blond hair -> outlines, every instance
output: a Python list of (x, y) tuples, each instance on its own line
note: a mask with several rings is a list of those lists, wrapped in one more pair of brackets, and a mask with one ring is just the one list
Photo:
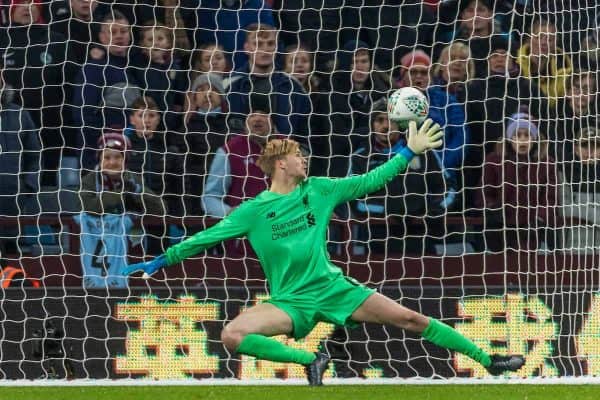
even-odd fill
[[(471, 55), (469, 47), (464, 43), (460, 41), (455, 41), (444, 47), (434, 67), (433, 72), (433, 77), (440, 77), (442, 67), (448, 65), (451, 60), (463, 59), (467, 60), (467, 75), (466, 79), (473, 78), (475, 75), (475, 65)], [(441, 60), (447, 59), (447, 64), (443, 66)], [(458, 53), (460, 57), (452, 57)]]
[(264, 173), (268, 176), (272, 176), (275, 170), (275, 162), (291, 154), (296, 154), (300, 149), (299, 143), (291, 139), (273, 139), (268, 142), (264, 148), (257, 162), (257, 164)]

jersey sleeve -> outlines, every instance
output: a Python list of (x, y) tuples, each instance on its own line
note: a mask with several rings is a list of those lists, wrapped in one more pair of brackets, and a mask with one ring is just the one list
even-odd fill
[(327, 195), (331, 197), (337, 204), (360, 198), (368, 194), (376, 191), (380, 189), (399, 174), (405, 171), (414, 154), (409, 148), (406, 147), (398, 154), (382, 165), (364, 174), (343, 178), (331, 179), (333, 178), (318, 178), (319, 184), (325, 186)]
[(194, 235), (179, 243), (167, 249), (166, 254), (168, 265), (178, 263), (207, 249), (221, 242), (229, 239), (243, 237), (248, 233), (250, 225), (250, 221), (248, 208), (247, 204), (242, 204), (230, 214), (215, 225)]

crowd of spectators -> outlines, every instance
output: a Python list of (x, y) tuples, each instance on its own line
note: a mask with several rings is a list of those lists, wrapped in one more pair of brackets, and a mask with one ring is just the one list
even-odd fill
[[(230, 0), (197, 2), (190, 0), (140, 0), (133, 2), (106, 0), (0, 0), (0, 46), (2, 74), (0, 104), (0, 214), (21, 215), (41, 187), (59, 187), (63, 158), (75, 159), (82, 176), (80, 183), (82, 210), (98, 214), (128, 211), (160, 215), (224, 217), (241, 202), (267, 188), (268, 181), (254, 162), (269, 137), (280, 135), (297, 139), (309, 157), (310, 174), (338, 177), (367, 172), (395, 154), (405, 145), (405, 134), (386, 118), (386, 100), (392, 90), (407, 86), (416, 87), (429, 97), (429, 117), (444, 127), (444, 148), (412, 160), (408, 172), (377, 193), (336, 210), (337, 217), (364, 220), (390, 217), (382, 229), (365, 225), (354, 233), (359, 241), (411, 235), (406, 217), (429, 219), (432, 233), (443, 215), (481, 215), (485, 223), (484, 248), (496, 250), (510, 246), (529, 249), (558, 244), (547, 233), (567, 218), (594, 224), (596, 214), (577, 211), (577, 205), (596, 192), (598, 150), (597, 17), (584, 5), (577, 10), (525, 0), (394, 1), (390, 0)], [(569, 236), (567, 247), (591, 246), (581, 236), (598, 237), (585, 229)], [(516, 232), (506, 235), (505, 226)], [(122, 135), (122, 147), (115, 144)]]

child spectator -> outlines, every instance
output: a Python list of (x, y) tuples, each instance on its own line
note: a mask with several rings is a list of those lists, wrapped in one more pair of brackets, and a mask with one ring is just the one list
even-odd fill
[(219, 75), (223, 81), (223, 86), (226, 91), (230, 81), (229, 76), (231, 71), (231, 67), (223, 49), (219, 44), (209, 43), (200, 46), (194, 54), (192, 62), (192, 70), (190, 76), (190, 81), (193, 82), (198, 75), (204, 73), (213, 73)]
[(186, 202), (188, 213), (195, 215), (201, 215), (200, 202), (200, 196), (203, 192), (204, 182), (205, 177), (216, 151), (224, 144), (228, 131), (226, 120), (226, 99), (221, 77), (215, 73), (202, 73), (196, 77), (186, 101), (186, 113), (184, 119), (184, 124), (181, 130), (183, 134), (178, 136), (180, 142), (179, 146), (187, 153), (185, 164), (186, 180), (185, 184)]
[[(370, 224), (366, 226), (360, 226), (356, 233), (359, 240), (368, 242), (371, 251), (383, 252), (387, 249), (397, 251), (404, 246), (405, 250), (412, 254), (421, 254), (423, 250), (423, 239), (414, 240), (416, 233), (405, 224), (403, 218), (414, 217), (421, 219), (428, 216), (440, 215), (445, 209), (444, 197), (448, 186), (455, 186), (450, 182), (445, 181), (439, 161), (432, 151), (421, 155), (415, 156), (409, 165), (407, 171), (391, 181), (381, 190), (351, 204), (353, 217), (361, 219), (396, 217), (401, 218), (395, 225), (390, 218), (385, 224)], [(351, 175), (364, 174), (386, 162), (406, 146), (406, 132), (400, 132), (395, 124), (389, 121), (387, 115), (387, 100), (383, 98), (374, 103), (371, 115), (371, 137), (352, 156), (349, 170)]]
[(231, 65), (237, 70), (244, 66), (251, 57), (244, 49), (244, 44), (254, 25), (265, 25), (274, 26), (275, 22), (269, 2), (264, 0), (244, 0), (242, 4), (239, 0), (203, 0), (201, 8), (196, 0), (180, 0), (181, 15), (188, 24), (187, 28), (192, 42), (197, 46), (207, 43), (217, 43), (223, 47), (227, 54), (232, 56)]
[[(317, 76), (314, 70), (314, 53), (307, 45), (300, 43), (299, 44), (286, 47), (284, 51), (284, 71), (297, 81), (298, 81), (304, 90), (310, 97), (313, 110), (324, 110), (329, 106), (330, 96), (329, 92), (325, 90), (325, 82)], [(319, 112), (314, 112), (309, 115), (310, 134), (308, 138), (304, 137), (297, 137), (295, 138), (301, 145), (309, 150), (310, 155), (309, 170), (311, 175), (327, 175), (328, 154), (330, 134), (322, 129), (328, 126), (329, 122), (329, 115), (320, 114)]]
[(140, 97), (133, 102), (128, 125), (123, 134), (130, 140), (131, 146), (127, 161), (128, 170), (134, 175), (140, 176), (145, 186), (162, 197), (168, 208), (169, 215), (181, 215), (183, 210), (179, 200), (182, 190), (181, 176), (183, 172), (182, 162), (183, 158), (175, 142), (175, 133), (160, 130), (160, 110), (152, 97)]
[(107, 214), (135, 213), (139, 215), (147, 215), (164, 216), (164, 209), (161, 199), (145, 186), (141, 178), (128, 171), (126, 167), (126, 151), (132, 148), (128, 138), (119, 133), (109, 132), (99, 138), (97, 146), (97, 167), (82, 178), (81, 198), (85, 212), (98, 215)]
[(141, 179), (127, 171), (126, 162), (126, 154), (131, 145), (128, 139), (119, 133), (106, 133), (98, 139), (98, 164), (94, 171), (89, 172), (82, 180), (81, 196), (84, 212), (76, 219), (81, 227), (81, 260), (84, 278), (84, 287), (89, 288), (120, 288), (127, 287), (127, 279), (121, 272), (127, 263), (128, 237), (133, 226), (132, 215), (145, 215), (164, 216), (164, 208), (161, 199), (145, 187)]
[(178, 58), (174, 57), (175, 53), (173, 46), (173, 35), (171, 30), (163, 26), (146, 26), (142, 29), (140, 44), (142, 48), (142, 52), (148, 60), (142, 68), (135, 68), (134, 76), (140, 84), (146, 95), (153, 98), (164, 116), (164, 124), (167, 129), (176, 129), (179, 124), (179, 114), (183, 109), (183, 103), (186, 79)]
[(528, 111), (531, 116), (539, 118), (547, 106), (536, 85), (525, 77), (519, 76), (517, 67), (511, 54), (508, 41), (502, 37), (494, 36), (490, 45), (491, 53), (488, 59), (488, 76), (484, 79), (474, 79), (467, 84), (467, 122), (470, 132), (469, 146), (465, 150), (464, 186), (467, 193), (467, 205), (471, 206), (477, 186), (481, 180), (483, 163), (487, 154), (495, 151), (504, 140), (506, 119), (511, 115), (517, 113), (522, 109)]
[(559, 100), (557, 110), (557, 118), (552, 118), (551, 123), (550, 136), (551, 152), (559, 162), (572, 159), (575, 141), (577, 133), (590, 126), (596, 126), (597, 120), (600, 110), (599, 98), (597, 94), (598, 86), (596, 71), (587, 71), (583, 70), (573, 74), (567, 81), (567, 90), (566, 97)]
[[(529, 115), (520, 113), (511, 116), (506, 131), (504, 146), (486, 157), (483, 176), (476, 205), (485, 211), (487, 249), (496, 251), (503, 250), (504, 246), (520, 249), (536, 249), (543, 241), (548, 241), (544, 234), (555, 227), (555, 208), (557, 204), (556, 183), (557, 171), (553, 159), (548, 157), (544, 153), (537, 124), (532, 121)], [(504, 234), (506, 234), (508, 242), (504, 244)]]

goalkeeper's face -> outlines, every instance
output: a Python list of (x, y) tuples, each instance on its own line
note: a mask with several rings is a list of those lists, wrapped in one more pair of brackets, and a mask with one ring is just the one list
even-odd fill
[(286, 178), (294, 179), (298, 182), (300, 182), (307, 178), (307, 160), (302, 153), (300, 149), (295, 153), (286, 155), (280, 162), (280, 167), (284, 174)]

